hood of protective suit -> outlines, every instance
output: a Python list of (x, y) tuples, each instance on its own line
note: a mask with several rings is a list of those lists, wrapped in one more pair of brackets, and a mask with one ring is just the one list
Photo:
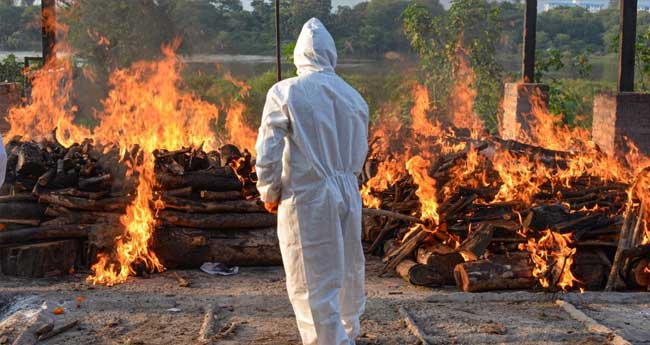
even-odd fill
[(305, 23), (299, 36), (294, 51), (294, 63), (297, 69), (298, 75), (310, 72), (333, 72), (336, 66), (337, 58), (336, 46), (332, 37), (323, 24), (317, 18), (313, 18)]

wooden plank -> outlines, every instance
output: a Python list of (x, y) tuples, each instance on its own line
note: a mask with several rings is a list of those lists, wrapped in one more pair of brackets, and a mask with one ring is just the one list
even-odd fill
[(181, 228), (162, 228), (157, 230), (154, 236), (153, 249), (156, 253), (165, 267), (170, 268), (198, 268), (205, 262), (212, 262), (217, 261), (228, 265), (247, 266), (263, 266), (278, 265), (282, 263), (276, 229), (272, 227), (267, 228), (243, 230), (239, 229), (225, 230), (208, 230)]
[(74, 240), (58, 241), (24, 245), (0, 247), (0, 271), (6, 275), (38, 278), (68, 274), (70, 270), (75, 268), (75, 263), (80, 246), (78, 241)]

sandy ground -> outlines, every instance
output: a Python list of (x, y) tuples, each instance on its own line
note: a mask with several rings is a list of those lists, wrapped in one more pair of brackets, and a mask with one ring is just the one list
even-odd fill
[[(204, 308), (212, 304), (216, 311), (211, 333), (215, 335), (232, 325), (231, 332), (215, 340), (214, 344), (300, 344), (299, 337), (285, 290), (284, 274), (281, 268), (242, 268), (238, 275), (229, 277), (211, 277), (199, 271), (177, 271), (192, 283), (188, 288), (179, 287), (171, 271), (145, 278), (131, 278), (127, 283), (110, 288), (90, 286), (84, 282), (84, 274), (58, 279), (28, 280), (0, 276), (0, 344), (11, 344), (18, 333), (29, 325), (29, 313), (45, 303), (49, 309), (40, 312), (47, 318), (54, 319), (57, 327), (77, 318), (81, 322), (75, 328), (38, 344), (195, 344), (204, 316)], [(377, 278), (380, 262), (371, 258), (368, 263), (367, 284), (368, 305), (362, 320), (363, 333), (356, 344), (417, 344), (418, 340), (409, 332), (398, 309), (402, 305), (428, 337), (430, 344), (609, 344), (613, 334), (594, 333), (584, 324), (574, 319), (554, 302), (555, 296), (527, 294), (460, 294), (451, 289), (434, 290), (410, 286), (398, 278)], [(577, 304), (578, 309), (633, 344), (650, 344), (650, 310), (647, 297), (637, 303), (627, 300), (625, 304), (603, 301)], [(62, 315), (54, 315), (53, 309), (61, 305), (65, 311)]]

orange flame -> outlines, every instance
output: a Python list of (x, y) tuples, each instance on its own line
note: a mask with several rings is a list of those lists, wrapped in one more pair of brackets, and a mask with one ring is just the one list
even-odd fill
[[(131, 168), (130, 174), (138, 176), (138, 184), (134, 200), (120, 220), (124, 228), (123, 233), (117, 238), (113, 252), (99, 254), (97, 263), (92, 267), (94, 275), (87, 278), (90, 283), (112, 285), (121, 283), (135, 273), (135, 266), (140, 265), (147, 270), (153, 272), (165, 270), (155, 254), (149, 248), (155, 228), (155, 217), (150, 205), (153, 198), (153, 189), (155, 182), (153, 150), (202, 145), (210, 149), (216, 149), (224, 140), (216, 136), (211, 128), (218, 123), (219, 115), (217, 107), (201, 100), (189, 93), (179, 91), (181, 63), (174, 53), (180, 42), (176, 41), (170, 45), (162, 47), (164, 58), (158, 61), (140, 61), (128, 68), (114, 71), (110, 78), (111, 91), (103, 102), (104, 109), (97, 116), (101, 123), (92, 131), (74, 124), (75, 107), (70, 105), (70, 96), (72, 89), (72, 66), (69, 60), (52, 60), (34, 77), (31, 104), (11, 109), (8, 118), (11, 128), (7, 139), (19, 134), (26, 140), (41, 140), (51, 138), (54, 130), (56, 139), (66, 146), (90, 138), (100, 143), (117, 144), (124, 158), (133, 147), (138, 147), (143, 154), (137, 159), (124, 163)], [(256, 134), (244, 124), (242, 118), (246, 107), (236, 102), (229, 113), (228, 133), (231, 138), (239, 138), (238, 144), (253, 149)], [(157, 209), (163, 206), (159, 199), (154, 204)]]
[(477, 95), (477, 91), (473, 87), (476, 82), (476, 75), (474, 71), (471, 67), (468, 54), (461, 44), (460, 40), (456, 49), (457, 62), (454, 68), (454, 78), (455, 82), (451, 92), (452, 97), (449, 98), (449, 107), (453, 124), (458, 128), (466, 128), (471, 130), (472, 138), (478, 138), (484, 129), (482, 121), (474, 111), (474, 101)]
[(228, 111), (225, 125), (228, 135), (230, 143), (236, 146), (246, 148), (255, 155), (255, 149), (257, 133), (246, 124), (243, 117), (246, 108), (244, 104), (239, 102), (234, 102)]
[(571, 233), (565, 234), (560, 234), (549, 230), (545, 230), (542, 237), (537, 241), (533, 238), (529, 239), (527, 244), (521, 244), (530, 254), (535, 267), (533, 270), (533, 276), (538, 279), (543, 288), (548, 288), (554, 285), (565, 291), (572, 287), (576, 283), (580, 283), (573, 274), (571, 270), (576, 249), (569, 247), (573, 242)]
[(430, 162), (419, 156), (413, 156), (406, 164), (406, 168), (413, 179), (418, 188), (416, 192), (421, 204), (421, 219), (431, 221), (435, 224), (439, 224), (438, 204), (436, 186), (436, 181), (428, 175), (428, 170), (430, 166)]
[[(95, 131), (95, 138), (101, 142), (116, 142), (123, 151), (136, 146), (145, 152), (140, 166), (136, 166), (135, 170), (140, 176), (135, 200), (127, 209), (121, 221), (125, 228), (125, 233), (117, 239), (115, 251), (111, 260), (104, 255), (100, 257), (100, 261), (92, 267), (94, 275), (87, 280), (93, 283), (111, 285), (124, 282), (128, 276), (134, 274), (133, 265), (142, 262), (149, 271), (162, 271), (164, 268), (149, 247), (155, 227), (155, 219), (149, 203), (153, 198), (152, 190), (155, 183), (154, 160), (150, 153), (157, 149), (172, 149), (180, 147), (202, 144), (207, 147), (214, 148), (220, 143), (210, 129), (210, 124), (218, 121), (218, 111), (215, 106), (197, 99), (191, 95), (180, 92), (177, 87), (180, 77), (179, 61), (174, 53), (177, 44), (163, 47), (164, 58), (160, 61), (135, 63), (131, 68), (115, 71), (111, 78), (112, 89), (104, 103), (104, 112), (101, 117), (102, 121)], [(110, 261), (116, 261), (116, 265)]]

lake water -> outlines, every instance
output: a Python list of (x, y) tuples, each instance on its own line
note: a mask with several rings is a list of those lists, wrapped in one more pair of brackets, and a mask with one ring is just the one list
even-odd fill
[[(185, 61), (190, 69), (200, 69), (206, 72), (217, 69), (217, 65), (222, 69), (229, 71), (234, 75), (241, 78), (246, 78), (266, 72), (275, 68), (275, 56), (253, 55), (202, 54), (181, 57)], [(415, 66), (416, 62), (398, 55), (399, 59), (393, 60), (388, 59), (368, 60), (342, 59), (337, 66), (338, 71), (344, 73), (377, 74), (385, 74), (388, 70), (397, 71), (411, 69)], [(593, 68), (589, 79), (615, 82), (617, 74), (616, 61), (609, 56), (596, 58), (592, 63)], [(21, 61), (25, 57), (38, 57), (42, 53), (35, 51), (0, 51), (0, 60), (11, 54), (16, 55)], [(519, 65), (518, 57), (510, 57), (501, 62), (505, 70), (516, 73)], [(554, 76), (559, 77), (576, 77), (569, 71)], [(285, 70), (290, 67), (286, 61), (283, 65)]]
[[(187, 64), (189, 68), (207, 71), (220, 69), (230, 71), (233, 75), (241, 77), (249, 77), (260, 74), (275, 68), (275, 56), (251, 55), (202, 54), (188, 56), (181, 56), (182, 60)], [(391, 68), (409, 66), (413, 66), (413, 63), (409, 63), (403, 64), (402, 61), (384, 60), (366, 60), (344, 59), (338, 62), (337, 70), (347, 73), (380, 73), (387, 68)], [(0, 61), (11, 54), (15, 55), (20, 61), (27, 57), (39, 57), (41, 53), (34, 51), (0, 51)], [(283, 69), (287, 69), (291, 67), (288, 62), (283, 62)]]

